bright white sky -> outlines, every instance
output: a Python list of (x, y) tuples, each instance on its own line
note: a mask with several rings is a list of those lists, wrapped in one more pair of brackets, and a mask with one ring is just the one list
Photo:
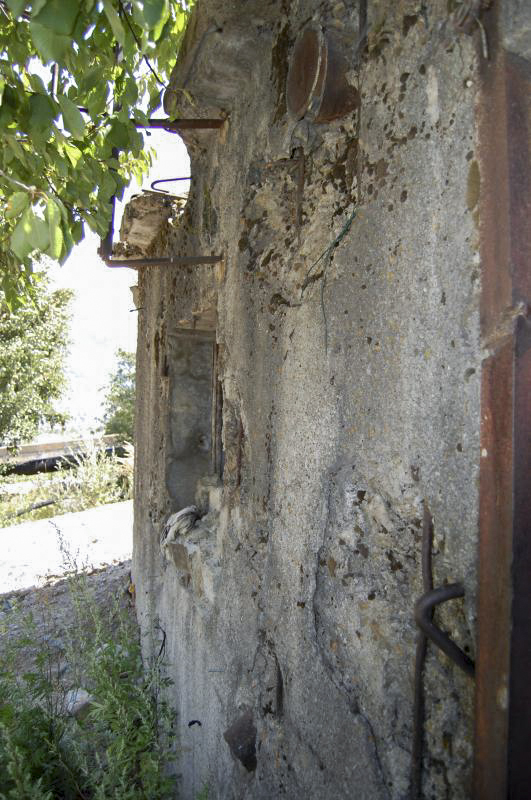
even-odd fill
[[(103, 416), (102, 406), (105, 385), (116, 364), (115, 355), (118, 348), (136, 351), (137, 314), (129, 287), (137, 283), (137, 271), (132, 269), (106, 267), (96, 254), (100, 239), (89, 231), (82, 243), (75, 248), (64, 267), (53, 265), (49, 273), (55, 288), (71, 288), (76, 293), (72, 304), (71, 345), (67, 368), (69, 389), (60, 407), (72, 417), (67, 434), (83, 435), (98, 427), (98, 420)], [(142, 187), (149, 188), (151, 181), (161, 178), (188, 176), (190, 167), (186, 147), (178, 135), (160, 131), (151, 131), (150, 143), (157, 150), (157, 159)], [(158, 186), (180, 194), (188, 191), (188, 182)], [(115, 222), (115, 241), (119, 238), (121, 211), (117, 206), (117, 218)], [(140, 190), (134, 183), (124, 198), (124, 202)], [(40, 440), (53, 438), (48, 434), (41, 434)]]

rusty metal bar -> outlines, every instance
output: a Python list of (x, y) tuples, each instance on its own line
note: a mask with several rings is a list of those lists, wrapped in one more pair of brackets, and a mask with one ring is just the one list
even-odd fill
[(481, 63), (481, 92), (479, 110), (481, 192), (480, 202), (482, 279), (481, 332), (486, 355), (482, 371), (480, 484), (480, 527), (476, 685), (476, 720), (474, 766), (474, 800), (525, 800), (529, 795), (531, 783), (531, 759), (528, 754), (531, 737), (531, 491), (528, 483), (531, 470), (531, 330), (529, 311), (531, 299), (531, 228), (529, 221), (531, 194), (529, 143), (531, 128), (531, 69), (530, 62), (502, 50), (497, 24), (501, 4), (496, 4), (485, 20), (491, 61)]
[[(422, 762), (424, 738), (424, 713), (425, 703), (423, 677), (427, 648), (427, 637), (421, 629), (417, 637), (415, 661), (415, 670), (413, 720), (413, 735), (411, 765), (411, 777), (410, 792), (411, 800), (418, 800), (421, 794)], [(433, 588), (432, 562), (433, 520), (426, 501), (423, 508), (423, 526), (421, 560), (423, 589), (424, 593), (430, 592)]]
[(169, 266), (173, 265), (180, 266), (189, 266), (201, 264), (215, 264), (222, 260), (222, 255), (201, 256), (173, 257), (155, 258), (121, 259), (103, 258), (104, 263), (109, 267), (128, 267), (133, 268), (149, 266)]
[(413, 735), (411, 765), (410, 796), (411, 800), (418, 800), (422, 794), (422, 766), (424, 735), (424, 708), (425, 704), (423, 678), (428, 639), (441, 649), (453, 661), (470, 676), (474, 677), (474, 663), (433, 621), (433, 617), (435, 606), (448, 600), (463, 597), (465, 593), (463, 584), (453, 584), (433, 589), (433, 579), (432, 558), (434, 529), (432, 515), (425, 500), (423, 511), (423, 526), (421, 560), (422, 570), (423, 594), (415, 605), (415, 620), (419, 628), (416, 650), (414, 679)]
[(220, 129), (224, 124), (226, 120), (223, 118), (184, 118), (175, 120), (156, 118), (150, 118), (147, 125), (140, 123), (135, 120), (132, 120), (136, 127), (142, 129), (162, 129), (171, 132), (177, 133), (181, 130), (216, 129)]
[(162, 183), (170, 183), (180, 181), (191, 180), (191, 176), (187, 176), (185, 177), (177, 177), (173, 178), (159, 179), (152, 181), (150, 185), (152, 190), (162, 193), (169, 194), (165, 189), (155, 189), (156, 185)]

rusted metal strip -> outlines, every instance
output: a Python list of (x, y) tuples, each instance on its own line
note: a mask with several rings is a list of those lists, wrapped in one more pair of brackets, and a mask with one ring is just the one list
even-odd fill
[(202, 264), (214, 264), (224, 260), (222, 255), (199, 255), (195, 256), (172, 257), (158, 258), (141, 258), (121, 259), (103, 258), (104, 263), (109, 267), (125, 267), (134, 268), (150, 266), (190, 266)]
[(481, 192), (480, 204), (482, 273), (481, 332), (486, 353), (482, 373), (480, 491), (480, 526), (474, 787), (474, 800), (523, 800), (530, 796), (531, 772), (529, 745), (531, 738), (531, 495), (529, 480), (531, 465), (531, 340), (529, 313), (531, 293), (531, 188), (529, 148), (531, 125), (531, 67), (529, 62), (504, 52), (498, 44), (495, 14), (499, 6), (487, 22), (491, 62), (483, 64), (479, 112)]
[(178, 132), (182, 130), (217, 129), (222, 128), (226, 121), (224, 118), (183, 118), (175, 120), (170, 119), (150, 118), (147, 125), (140, 123), (135, 120), (132, 120), (136, 127), (142, 129), (162, 129), (171, 132)]

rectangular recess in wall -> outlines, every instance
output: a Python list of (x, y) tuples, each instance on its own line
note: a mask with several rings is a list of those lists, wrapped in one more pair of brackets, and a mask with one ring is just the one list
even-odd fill
[(223, 462), (221, 429), (222, 409), (222, 391), (218, 373), (219, 354), (214, 330), (203, 330), (179, 328), (169, 334), (168, 370), (169, 383), (166, 461), (166, 485), (174, 510), (194, 504), (198, 480), (209, 475), (221, 476)]

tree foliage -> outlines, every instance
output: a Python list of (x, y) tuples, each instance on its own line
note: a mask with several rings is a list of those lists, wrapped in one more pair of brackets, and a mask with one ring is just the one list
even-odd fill
[(40, 276), (38, 290), (32, 286), (32, 302), (13, 311), (8, 309), (0, 294), (0, 443), (14, 449), (22, 442), (33, 438), (41, 424), (64, 424), (66, 416), (56, 410), (55, 403), (61, 396), (66, 384), (64, 362), (68, 347), (68, 306), (73, 293), (68, 290), (50, 291), (44, 277)]
[(119, 197), (133, 176), (140, 178), (150, 165), (150, 154), (144, 148), (143, 135), (138, 129), (160, 105), (162, 92), (176, 57), (188, 12), (183, 0), (0, 0), (0, 279), (6, 303), (12, 308), (32, 283), (32, 259), (44, 254), (62, 263), (84, 235), (85, 226), (103, 236), (107, 232), (111, 215), (110, 199), (114, 193)]
[(136, 361), (134, 353), (118, 349), (116, 356), (117, 364), (115, 372), (111, 375), (105, 399), (105, 412), (104, 421), (106, 434), (120, 434), (132, 443), (134, 438), (135, 377)]

